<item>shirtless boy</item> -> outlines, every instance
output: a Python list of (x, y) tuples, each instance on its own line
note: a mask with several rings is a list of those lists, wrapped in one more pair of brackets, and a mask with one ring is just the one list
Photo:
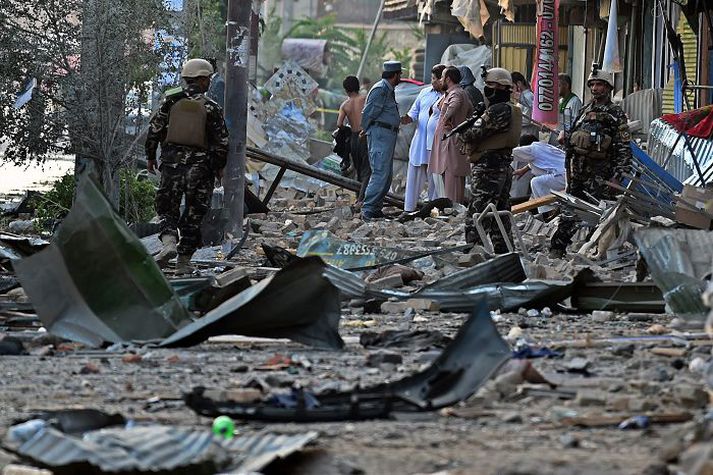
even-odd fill
[(361, 187), (357, 197), (357, 209), (363, 203), (365, 191), (371, 175), (371, 170), (368, 157), (367, 137), (364, 135), (360, 135), (361, 130), (360, 127), (366, 96), (359, 93), (360, 87), (359, 80), (354, 76), (347, 76), (343, 82), (343, 87), (348, 97), (340, 106), (337, 122), (338, 127), (345, 126), (345, 119), (350, 126), (352, 131), (351, 142), (351, 158), (357, 174), (357, 180), (361, 183)]

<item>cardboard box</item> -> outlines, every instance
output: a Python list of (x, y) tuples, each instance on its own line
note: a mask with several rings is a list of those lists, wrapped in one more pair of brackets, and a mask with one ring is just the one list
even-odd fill
[(685, 185), (676, 205), (675, 219), (680, 223), (696, 228), (701, 229), (710, 230), (713, 223), (713, 189), (708, 189), (700, 188), (689, 185)]

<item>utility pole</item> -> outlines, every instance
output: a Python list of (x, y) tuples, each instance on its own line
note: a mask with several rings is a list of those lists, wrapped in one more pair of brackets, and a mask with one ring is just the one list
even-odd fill
[(225, 205), (228, 221), (226, 225), (224, 240), (227, 244), (242, 237), (242, 226), (244, 210), (245, 164), (246, 159), (248, 79), (251, 13), (253, 9), (254, 0), (229, 0), (227, 18), (225, 114), (229, 135), (230, 145), (224, 179), (225, 195)]
[(362, 73), (365, 66), (369, 51), (374, 38), (384, 10), (385, 6), (385, 0), (381, 0), (379, 8), (376, 16), (369, 36), (364, 50), (362, 54), (361, 60), (359, 65), (357, 73), (357, 77), (361, 81), (362, 77)]

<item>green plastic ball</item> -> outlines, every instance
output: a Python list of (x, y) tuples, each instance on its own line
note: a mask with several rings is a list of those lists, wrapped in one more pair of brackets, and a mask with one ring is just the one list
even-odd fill
[(212, 430), (213, 434), (221, 437), (227, 440), (231, 440), (234, 436), (235, 430), (235, 423), (230, 417), (226, 416), (220, 416), (215, 418), (212, 425)]

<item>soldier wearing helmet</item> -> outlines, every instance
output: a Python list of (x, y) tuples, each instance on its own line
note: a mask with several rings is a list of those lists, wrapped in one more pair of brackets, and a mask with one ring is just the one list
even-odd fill
[[(593, 99), (581, 109), (573, 124), (566, 143), (566, 156), (565, 163), (567, 179), (567, 192), (583, 200), (591, 201), (593, 197), (598, 200), (611, 198), (611, 190), (607, 182), (613, 179), (617, 182), (628, 172), (631, 160), (630, 137), (627, 117), (621, 108), (612, 102), (611, 96), (614, 86), (612, 73), (601, 70), (595, 63), (587, 81)], [(563, 257), (580, 221), (572, 211), (564, 210), (561, 215), (559, 227), (551, 239), (550, 253), (551, 257)]]
[[(471, 164), (471, 192), (472, 196), (466, 219), (466, 242), (476, 244), (483, 244), (474, 226), (473, 216), (483, 211), (490, 203), (494, 203), (498, 210), (510, 210), (509, 196), (512, 179), (512, 149), (519, 145), (522, 123), (522, 114), (521, 109), (510, 102), (511, 92), (513, 84), (510, 72), (502, 68), (490, 68), (485, 71), (483, 76), (485, 81), (484, 94), (489, 104), (480, 118), (474, 122), (472, 126), (460, 134), (459, 138)], [(507, 246), (493, 218), (483, 221), (484, 229), (490, 236), (495, 252), (500, 253), (508, 252)], [(509, 238), (512, 241), (509, 220), (505, 217), (503, 221)]]
[[(203, 219), (210, 207), (215, 179), (221, 179), (226, 162), (228, 149), (228, 135), (221, 106), (204, 95), (209, 88), (214, 67), (205, 59), (190, 59), (183, 66), (181, 76), (186, 85), (167, 91), (159, 108), (151, 118), (145, 146), (148, 172), (155, 173), (157, 166), (157, 148), (161, 146), (161, 160), (159, 168), (161, 175), (160, 185), (156, 195), (156, 207), (160, 222), (160, 238), (164, 246), (155, 259), (161, 267), (165, 267), (170, 259), (177, 256), (177, 273), (191, 273), (190, 257), (202, 243), (201, 226)], [(179, 207), (184, 196), (185, 206), (182, 215)]]

